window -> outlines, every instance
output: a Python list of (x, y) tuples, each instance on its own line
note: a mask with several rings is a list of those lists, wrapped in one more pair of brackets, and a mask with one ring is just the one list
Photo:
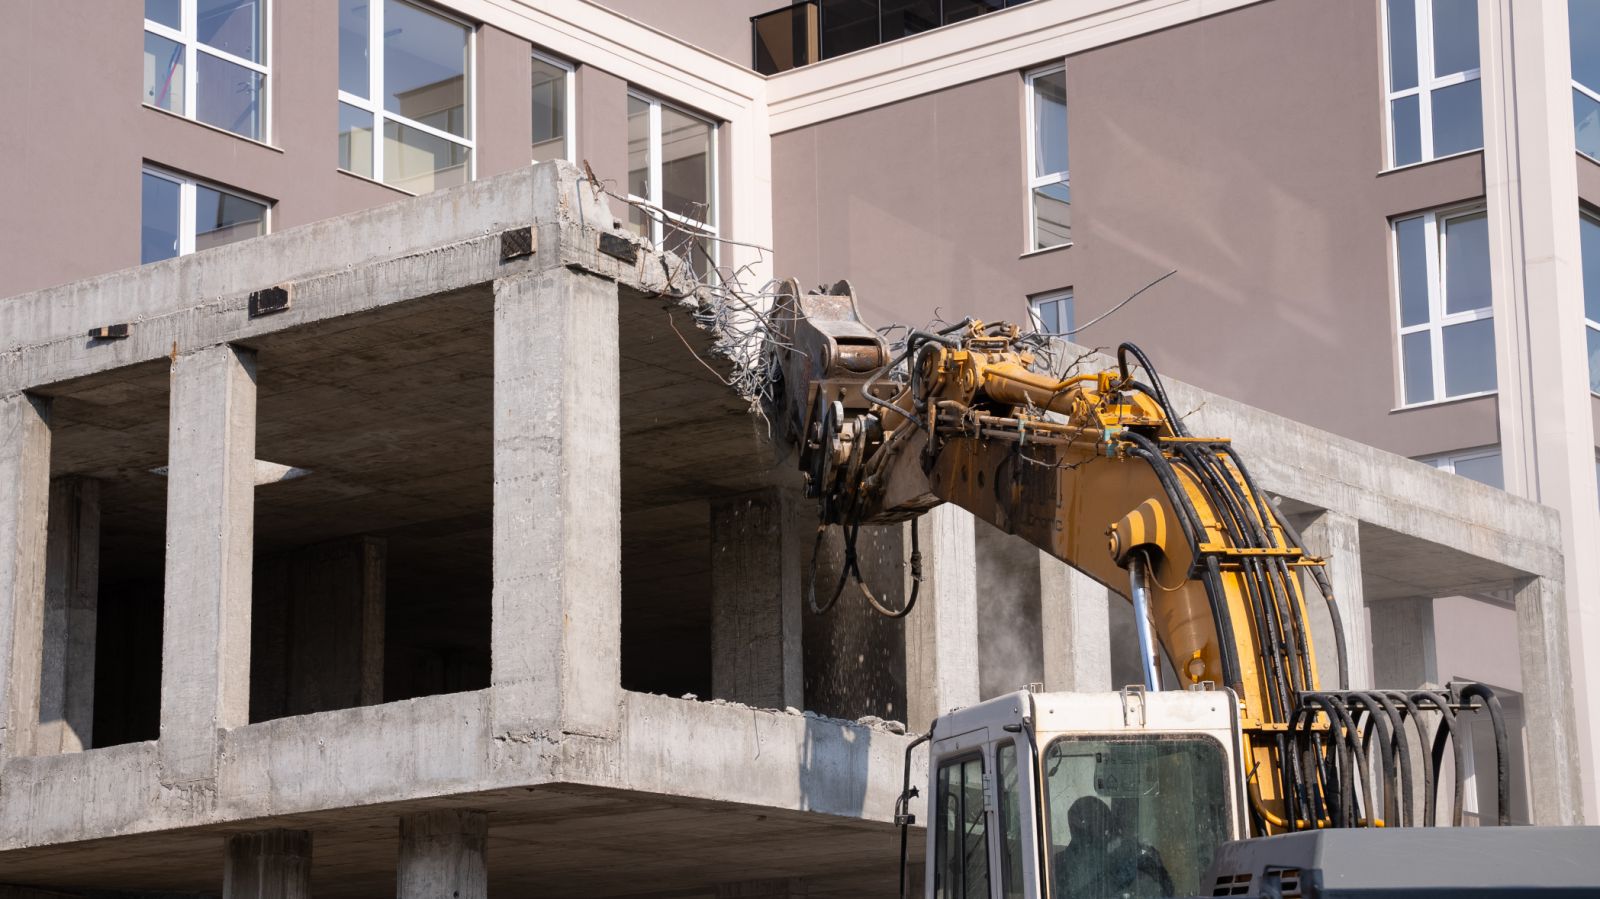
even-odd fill
[(1600, 161), (1600, 0), (1568, 0), (1570, 53), (1573, 82), (1573, 98), (1577, 150)]
[(1205, 737), (1158, 736), (1061, 738), (1050, 744), (1043, 757), (1054, 897), (1193, 896), (1209, 889), (1201, 883), (1221, 837), (1229, 830), (1227, 759), (1220, 745)]
[(1025, 892), (1025, 873), (1023, 863), (1025, 838), (1022, 827), (1021, 808), (1021, 786), (1018, 779), (1017, 750), (1015, 742), (1004, 742), (997, 747), (996, 758), (1000, 812), (999, 816), (1001, 845), (1002, 880), (1000, 894), (1003, 899), (1023, 899)]
[(265, 42), (266, 0), (145, 0), (144, 43), (144, 103), (256, 140), (265, 140), (264, 102), (268, 72)]
[(1030, 298), (1029, 303), (1031, 316), (1035, 329), (1047, 334), (1060, 335), (1069, 335), (1074, 329), (1074, 314), (1073, 295), (1071, 289), (1038, 295)]
[(1503, 465), (1501, 452), (1498, 446), (1437, 456), (1423, 460), (1433, 467), (1456, 474), (1489, 486), (1504, 489)]
[(339, 168), (418, 194), (470, 181), (473, 144), (468, 76), (471, 66), (471, 29), (466, 23), (400, 0), (339, 0)]
[(532, 60), (532, 162), (540, 162), (558, 159), (576, 161), (573, 137), (575, 104), (572, 67), (566, 63), (535, 53)]
[(1387, 74), (1391, 165), (1400, 166), (1483, 148), (1479, 54), (1477, 0), (1386, 0)]
[(1586, 324), (1587, 353), (1589, 361), (1590, 385), (1591, 392), (1600, 393), (1600, 220), (1586, 212), (1580, 215), (1579, 226), (1580, 230), (1582, 278)]
[(1026, 75), (1028, 132), (1028, 182), (1030, 197), (1029, 250), (1037, 250), (1069, 244), (1071, 239), (1070, 184), (1068, 174), (1068, 127), (1064, 64)]
[(1490, 288), (1487, 221), (1483, 209), (1451, 212), (1436, 212), (1394, 221), (1402, 400), (1403, 406), (1491, 392), (1496, 389), (1495, 351)]
[(987, 899), (990, 895), (984, 779), (982, 759), (975, 756), (945, 763), (940, 767), (937, 780), (934, 891), (935, 899)]
[(145, 168), (142, 175), (141, 238), (141, 264), (167, 259), (265, 234), (267, 230), (267, 203), (232, 191), (155, 169)]
[(715, 270), (712, 240), (716, 234), (716, 125), (647, 96), (630, 92), (628, 98), (629, 199), (651, 205), (658, 211), (652, 214), (636, 206), (630, 207), (629, 227), (657, 246), (683, 256), (703, 278)]

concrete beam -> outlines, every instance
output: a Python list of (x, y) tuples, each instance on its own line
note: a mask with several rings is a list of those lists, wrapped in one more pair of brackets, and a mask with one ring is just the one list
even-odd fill
[(976, 554), (973, 515), (948, 503), (930, 510), (909, 526), (919, 528), (923, 578), (915, 611), (905, 619), (907, 715), (908, 729), (924, 731), (937, 716), (955, 708), (974, 704), (980, 699)]
[(51, 437), (49, 400), (20, 394), (0, 396), (0, 760), (31, 754), (38, 720), (45, 583)]
[(487, 815), (481, 811), (439, 810), (401, 816), (396, 896), (400, 899), (487, 899)]
[(212, 779), (216, 773), (218, 731), (248, 723), (251, 620), (256, 412), (256, 362), (252, 351), (222, 344), (174, 359), (172, 374), (161, 690), (160, 745), (164, 783), (182, 784)]
[(100, 482), (92, 478), (66, 477), (51, 481), (48, 534), (39, 729), (36, 745), (37, 752), (75, 752), (92, 746), (100, 546)]
[(1112, 596), (1105, 586), (1041, 550), (1038, 563), (1041, 597), (1041, 631), (1043, 643), (1044, 684), (1047, 691), (1107, 692), (1113, 688), (1111, 670), (1111, 642), (1108, 603), (1126, 601)]
[(1515, 593), (1519, 652), (1521, 663), (1531, 824), (1581, 824), (1585, 822), (1583, 766), (1578, 750), (1580, 739), (1574, 714), (1575, 696), (1570, 683), (1567, 600), (1560, 581), (1536, 577), (1520, 584)]
[(1414, 690), (1429, 684), (1437, 685), (1439, 677), (1436, 658), (1433, 599), (1428, 597), (1383, 600), (1369, 605), (1373, 640), (1372, 650), (1375, 686), (1380, 689)]
[(775, 487), (711, 501), (711, 600), (712, 685), (714, 697), (766, 708), (802, 707), (804, 702), (802, 672), (802, 559), (809, 536), (796, 506), (796, 498)]
[(800, 899), (811, 894), (806, 882), (798, 877), (717, 884), (715, 894), (716, 899)]
[[(1372, 639), (1369, 633), (1363, 591), (1359, 522), (1351, 516), (1323, 510), (1300, 527), (1308, 551), (1326, 560), (1324, 572), (1332, 585), (1334, 598), (1338, 606), (1345, 644), (1349, 682), (1342, 688), (1360, 690), (1375, 687), (1373, 678)], [(1327, 673), (1322, 686), (1326, 689), (1340, 688), (1330, 679), (1337, 671), (1336, 643), (1333, 638), (1331, 617), (1313, 578), (1308, 574), (1302, 581), (1308, 612), (1312, 620), (1314, 647), (1320, 667)]]
[(616, 283), (563, 267), (495, 281), (494, 360), (494, 477), (491, 671), (497, 733), (520, 735), (567, 731), (602, 736), (616, 733), (620, 685), (621, 547), (621, 481), (618, 304)]
[(225, 852), (223, 899), (311, 899), (312, 834), (308, 831), (275, 829), (228, 836)]

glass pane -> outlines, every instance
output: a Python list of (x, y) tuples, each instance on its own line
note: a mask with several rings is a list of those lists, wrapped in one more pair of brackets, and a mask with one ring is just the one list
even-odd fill
[(196, 119), (253, 139), (260, 139), (262, 114), (261, 98), (265, 77), (255, 71), (203, 52), (196, 53)]
[(1490, 274), (1488, 248), (1487, 221), (1484, 213), (1444, 220), (1445, 313), (1465, 312), (1491, 307)]
[(145, 0), (144, 7), (144, 17), (151, 21), (156, 22), (176, 30), (181, 30), (181, 0)]
[(384, 109), (448, 133), (468, 137), (465, 110), (465, 80), (468, 32), (464, 26), (397, 0), (384, 0)]
[(1391, 101), (1392, 145), (1393, 166), (1401, 166), (1418, 162), (1422, 159), (1421, 146), (1419, 98), (1416, 94)]
[(1581, 152), (1593, 158), (1600, 159), (1600, 103), (1575, 88), (1573, 92), (1576, 141), (1576, 148)]
[(1479, 65), (1477, 0), (1432, 0), (1434, 55), (1434, 72), (1437, 77), (1477, 69)]
[(1035, 249), (1042, 249), (1071, 243), (1071, 222), (1070, 189), (1068, 183), (1062, 182), (1033, 189), (1035, 225)]
[(567, 70), (535, 58), (532, 61), (532, 132), (533, 158), (535, 162), (566, 158), (567, 153), (565, 136), (566, 120)]
[(1065, 72), (1061, 71), (1034, 77), (1031, 82), (1033, 87), (1034, 143), (1034, 177), (1069, 171), (1068, 126), (1065, 87)]
[(1211, 892), (1200, 882), (1228, 825), (1225, 757), (1221, 747), (1211, 740), (1163, 737), (1146, 739), (1060, 739), (1050, 745), (1044, 759), (1054, 893), (1055, 897), (1188, 896)]
[(1395, 91), (1416, 87), (1418, 74), (1415, 11), (1415, 0), (1387, 0), (1387, 13), (1389, 46), (1390, 90)]
[(1497, 384), (1493, 324), (1492, 318), (1444, 327), (1442, 333), (1445, 379), (1445, 396), (1450, 397), (1495, 390)]
[(1590, 217), (1580, 215), (1580, 229), (1582, 280), (1585, 299), (1586, 319), (1600, 325), (1600, 223)]
[(179, 254), (180, 200), (180, 185), (172, 181), (145, 173), (142, 177), (141, 235), (141, 264), (174, 257)]
[(1574, 80), (1596, 91), (1600, 91), (1600, 0), (1569, 0), (1569, 33), (1571, 66)]
[(213, 189), (202, 185), (196, 187), (196, 230), (195, 247), (197, 251), (265, 234), (265, 205)]
[(1486, 455), (1454, 460), (1455, 473), (1486, 485), (1504, 489), (1502, 457), (1498, 452), (1490, 455)]
[(888, 41), (926, 31), (939, 26), (941, 13), (940, 0), (881, 0), (881, 40)]
[(185, 114), (184, 93), (185, 78), (184, 69), (184, 53), (182, 45), (145, 31), (144, 38), (144, 102), (157, 107), (181, 114)]
[(1473, 80), (1432, 92), (1433, 156), (1438, 157), (1483, 148), (1481, 93), (1479, 80)]
[(197, 0), (197, 36), (200, 42), (251, 62), (262, 63), (264, 58), (262, 36), (263, 3), (259, 0)]
[(943, 9), (944, 22), (948, 24), (960, 21), (1003, 8), (1005, 4), (1004, 0), (944, 0)]
[(1020, 899), (1024, 896), (1023, 855), (1024, 840), (1021, 823), (1020, 804), (1021, 800), (1016, 759), (1016, 747), (1014, 743), (1004, 743), (997, 748), (997, 774), (1000, 806), (1002, 877), (1001, 895), (1007, 899)]
[(1060, 323), (1057, 316), (1058, 305), (1055, 301), (1045, 300), (1034, 302), (1033, 307), (1039, 330), (1048, 334), (1060, 334)]
[(1426, 254), (1426, 229), (1423, 217), (1416, 217), (1395, 222), (1398, 283), (1401, 326), (1410, 326), (1425, 323), (1429, 318), (1429, 305)]
[(373, 114), (341, 102), (339, 106), (339, 146), (338, 167), (369, 178), (373, 176)]
[(938, 776), (936, 852), (934, 895), (940, 899), (989, 899), (986, 814), (984, 808), (981, 759), (973, 758), (943, 765)]
[(1409, 405), (1434, 400), (1434, 392), (1430, 332), (1422, 331), (1403, 335), (1401, 341), (1404, 403)]
[(467, 181), (468, 150), (461, 145), (392, 121), (384, 121), (384, 182), (418, 194), (462, 184)]
[(879, 42), (878, 0), (820, 0), (820, 56), (825, 59), (873, 46)]
[(711, 124), (663, 106), (660, 111), (661, 131), (661, 151), (662, 205), (669, 211), (697, 222), (714, 225), (715, 213), (711, 207), (712, 189), (713, 130)]
[(653, 219), (637, 206), (630, 204), (628, 208), (629, 212), (627, 226), (630, 231), (647, 241), (654, 241), (650, 231)]
[(649, 115), (651, 106), (648, 102), (630, 95), (628, 99), (628, 157), (629, 167), (628, 194), (645, 199), (650, 199), (650, 136)]
[(1590, 381), (1590, 388), (1592, 392), (1600, 393), (1600, 331), (1590, 328), (1586, 328), (1587, 347), (1589, 363)]
[(370, 0), (339, 0), (339, 89), (362, 98), (370, 98), (369, 87), (370, 70), (368, 53)]

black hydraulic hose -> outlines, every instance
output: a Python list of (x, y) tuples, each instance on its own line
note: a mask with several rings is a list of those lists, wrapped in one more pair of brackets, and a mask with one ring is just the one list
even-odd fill
[(1159, 374), (1144, 352), (1132, 342), (1125, 342), (1119, 345), (1117, 353), (1120, 377), (1125, 380), (1129, 378), (1128, 355), (1133, 355), (1149, 377), (1153, 390), (1152, 395), (1168, 417), (1169, 424), (1175, 434), (1180, 437), (1190, 436), (1186, 427), (1175, 413), (1162, 384)]
[(1509, 781), (1506, 728), (1504, 724), (1500, 702), (1491, 689), (1479, 683), (1472, 683), (1462, 689), (1461, 696), (1465, 700), (1480, 698), (1489, 714), (1494, 737), (1496, 757), (1497, 811), (1497, 825), (1510, 826), (1509, 805)]
[[(1321, 566), (1311, 566), (1310, 569), (1328, 610), (1334, 636), (1340, 689), (1347, 690), (1351, 688), (1348, 666), (1347, 649), (1341, 615), (1331, 582)], [(1292, 525), (1287, 516), (1274, 506), (1274, 512), (1277, 522), (1297, 547), (1308, 551), (1305, 542), (1297, 528)]]
[(1393, 691), (1392, 695), (1403, 707), (1406, 714), (1412, 719), (1419, 746), (1421, 750), (1418, 754), (1423, 771), (1422, 781), (1423, 785), (1424, 807), (1422, 817), (1424, 827), (1436, 826), (1436, 810), (1433, 786), (1435, 775), (1431, 753), (1429, 747), (1427, 724), (1421, 710), (1413, 699), (1403, 692)]
[[(1432, 703), (1440, 714), (1440, 725), (1435, 731), (1432, 752), (1435, 771), (1442, 771), (1443, 751), (1447, 740), (1452, 750), (1454, 763), (1454, 800), (1452, 808), (1452, 826), (1462, 826), (1465, 771), (1465, 751), (1456, 729), (1456, 716), (1446, 696), (1433, 691), (1413, 691), (1413, 698), (1421, 697)], [(1437, 780), (1432, 788), (1437, 791), (1438, 785)]]
[[(1350, 693), (1349, 698), (1355, 701), (1365, 710), (1370, 731), (1363, 734), (1362, 751), (1367, 753), (1371, 732), (1375, 732), (1379, 741), (1380, 758), (1383, 764), (1384, 826), (1395, 826), (1402, 818), (1402, 801), (1400, 785), (1403, 780), (1409, 786), (1409, 779), (1397, 764), (1394, 739), (1395, 723), (1388, 711), (1375, 694), (1367, 692)], [(1409, 805), (1409, 794), (1406, 801)]]
[(1211, 608), (1214, 623), (1218, 636), (1218, 645), (1225, 684), (1237, 692), (1242, 692), (1242, 674), (1233, 637), (1231, 612), (1225, 600), (1225, 592), (1221, 582), (1220, 563), (1215, 557), (1208, 557), (1203, 575), (1203, 584), (1212, 601), (1208, 604)]
[[(912, 820), (909, 810), (909, 801), (914, 795), (910, 782), (911, 762), (913, 752), (916, 747), (931, 740), (933, 728), (930, 725), (929, 732), (914, 739), (906, 748), (904, 760), (902, 793), (897, 803), (899, 807), (896, 817), (900, 827), (900, 899), (908, 899), (909, 884), (908, 871), (908, 833)], [(931, 803), (936, 798), (931, 796), (926, 799)]]
[(1394, 696), (1384, 691), (1374, 691), (1366, 693), (1378, 702), (1388, 716), (1391, 728), (1391, 739), (1395, 747), (1400, 774), (1400, 787), (1403, 800), (1404, 826), (1415, 827), (1416, 811), (1413, 799), (1415, 792), (1414, 774), (1415, 770), (1411, 760), (1410, 745), (1404, 729), (1404, 714), (1396, 707)]

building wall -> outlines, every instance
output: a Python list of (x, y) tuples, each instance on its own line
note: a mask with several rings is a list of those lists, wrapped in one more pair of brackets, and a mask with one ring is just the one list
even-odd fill
[(1493, 397), (1393, 413), (1396, 395), (1388, 217), (1483, 196), (1480, 153), (1384, 174), (1379, 23), (1370, 5), (1280, 0), (1074, 55), (1067, 62), (1075, 244), (1028, 254), (1024, 89), (1021, 71), (1000, 75), (774, 136), (776, 267), (811, 284), (849, 274), (871, 322), (924, 322), (935, 307), (949, 321), (966, 314), (1022, 321), (1030, 293), (1072, 287), (1078, 323), (1088, 322), (1170, 268), (1179, 274), (1075, 339), (1095, 346), (1135, 340), (1171, 375), (1409, 456), (1498, 442)]
[(696, 0), (689, 4), (666, 2), (659, 0), (596, 0), (599, 4), (709, 52), (747, 67), (751, 65), (752, 55), (750, 17), (788, 5), (781, 0)]

